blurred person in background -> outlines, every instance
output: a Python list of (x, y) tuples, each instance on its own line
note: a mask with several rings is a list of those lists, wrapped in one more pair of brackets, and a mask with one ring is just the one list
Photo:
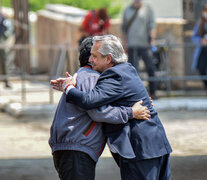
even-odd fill
[(93, 10), (89, 11), (84, 18), (84, 19), (79, 29), (80, 34), (79, 46), (83, 40), (87, 37), (90, 36), (101, 35), (108, 34), (110, 26), (110, 19), (106, 8), (99, 8), (101, 9)]
[[(205, 4), (202, 8), (201, 14), (199, 19), (194, 28), (192, 39), (192, 41), (199, 44), (195, 50), (194, 55), (193, 63), (192, 65), (192, 69), (195, 70), (197, 69), (199, 71), (200, 75), (204, 76), (207, 75), (207, 4)], [(205, 80), (203, 80), (205, 87), (206, 91), (207, 89), (207, 79)]]
[[(128, 60), (136, 69), (139, 74), (139, 59), (143, 59), (146, 69), (147, 72), (149, 77), (151, 77), (155, 76), (155, 66), (153, 62), (153, 54), (151, 49), (151, 45), (152, 45), (155, 38), (156, 33), (155, 29), (156, 25), (154, 15), (153, 9), (147, 4), (143, 2), (140, 0), (133, 0), (132, 4), (128, 6), (125, 10), (123, 15), (122, 26), (122, 30), (124, 42), (124, 46), (126, 50), (128, 53)], [(149, 92), (152, 99), (157, 99), (156, 92), (156, 84), (154, 81), (150, 81), (149, 84)]]
[(8, 82), (8, 80), (6, 76), (7, 75), (6, 62), (6, 57), (7, 59), (5, 49), (3, 46), (3, 44), (4, 46), (7, 39), (7, 36), (8, 38), (6, 31), (7, 33), (7, 28), (6, 23), (7, 19), (2, 13), (1, 11), (0, 13), (0, 46), (1, 44), (0, 51), (0, 73), (5, 76), (4, 78), (5, 86), (6, 88), (10, 88), (10, 86)]

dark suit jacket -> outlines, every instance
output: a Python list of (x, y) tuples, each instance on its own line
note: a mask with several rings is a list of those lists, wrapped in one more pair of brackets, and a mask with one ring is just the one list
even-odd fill
[(106, 70), (101, 74), (95, 87), (95, 88), (88, 93), (84, 93), (74, 88), (70, 90), (67, 96), (67, 101), (72, 102), (85, 109), (90, 109), (99, 107), (107, 104), (111, 104), (115, 106), (133, 106), (134, 103), (140, 100), (143, 100), (143, 105), (148, 107), (150, 111), (151, 117), (149, 121), (143, 120), (137, 120), (133, 119), (128, 121), (128, 123), (124, 124), (117, 125), (109, 124), (104, 124), (103, 130), (106, 135), (109, 139), (112, 146), (121, 156), (127, 158), (146, 159), (157, 157), (173, 152), (168, 141), (162, 124), (159, 118), (157, 113), (152, 106), (147, 92), (144, 86), (135, 69), (131, 64), (127, 63), (121, 63), (123, 64), (116, 65)]

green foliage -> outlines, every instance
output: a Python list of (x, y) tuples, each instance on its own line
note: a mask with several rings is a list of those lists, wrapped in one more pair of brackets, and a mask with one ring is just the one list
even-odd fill
[(1, 2), (1, 6), (9, 7), (13, 6), (11, 4), (11, 0), (2, 0)]
[[(32, 11), (37, 11), (45, 8), (45, 5), (49, 3), (64, 4), (80, 8), (88, 10), (95, 9), (102, 7), (107, 7), (108, 12), (111, 17), (114, 17), (119, 14), (122, 8), (122, 5), (120, 0), (29, 0), (29, 9)], [(11, 7), (12, 7), (12, 0), (2, 0), (2, 6)]]

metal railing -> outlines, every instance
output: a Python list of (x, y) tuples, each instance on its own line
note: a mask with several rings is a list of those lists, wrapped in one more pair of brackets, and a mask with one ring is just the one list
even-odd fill
[[(148, 77), (140, 75), (142, 80), (145, 81), (150, 81), (161, 82), (165, 83), (166, 88), (165, 89), (166, 95), (171, 95), (172, 93), (172, 82), (175, 81), (183, 81), (185, 85), (186, 80), (187, 81), (198, 81), (207, 80), (207, 75), (199, 75), (198, 71), (192, 70), (191, 67), (193, 59), (193, 54), (197, 46), (202, 45), (200, 44), (196, 44), (191, 42), (179, 43), (163, 43), (161, 40), (161, 43), (157, 44), (156, 48), (160, 48), (162, 49), (161, 54), (161, 60), (160, 64), (161, 68), (157, 68), (154, 77)], [(168, 56), (172, 55), (172, 51), (176, 49), (177, 49), (181, 50), (182, 54), (183, 67), (183, 71), (182, 75), (177, 75), (173, 73), (173, 71), (172, 66), (176, 68), (179, 68), (172, 62), (176, 60), (175, 59), (171, 57), (171, 58)], [(185, 91), (186, 91), (186, 87), (181, 88)], [(142, 69), (141, 69), (141, 71), (146, 71)], [(179, 89), (178, 87), (175, 91)], [(203, 88), (200, 89), (203, 90)]]
[[(0, 51), (5, 51), (5, 57), (1, 57), (0, 61), (0, 65), (7, 70), (5, 75), (0, 72), (0, 80), (2, 84), (7, 80), (12, 87), (11, 82), (19, 82), (18, 85), (21, 86), (17, 89), (13, 86), (12, 88), (11, 94), (19, 94), (21, 97), (20, 101), (24, 104), (27, 103), (27, 94), (32, 93), (39, 93), (43, 92), (49, 96), (49, 101), (43, 103), (50, 103), (50, 104), (54, 103), (54, 92), (49, 85), (49, 81), (58, 77), (62, 76), (64, 71), (71, 68), (69, 67), (71, 63), (71, 56), (68, 54), (72, 52), (74, 53), (73, 58), (77, 60), (78, 53), (77, 48), (70, 47), (71, 46), (67, 44), (62, 45), (43, 45), (39, 46), (25, 45), (14, 45), (13, 47), (0, 45)], [(25, 61), (30, 61), (32, 56), (38, 52), (42, 52), (43, 55), (36, 56), (35, 62), (40, 64), (35, 68), (33, 67), (27, 68), (27, 62)], [(41, 62), (46, 61), (46, 60), (42, 58), (47, 57), (47, 62), (45, 62), (47, 67), (42, 70), (39, 73), (38, 70), (41, 66)], [(43, 85), (39, 88), (35, 87), (35, 88), (31, 87), (27, 87), (28, 82), (35, 82), (34, 85), (38, 84)], [(75, 66), (73, 69), (77, 70), (77, 64), (75, 63), (72, 65)], [(29, 56), (25, 56), (26, 51), (30, 51)], [(4, 95), (4, 92), (0, 92), (0, 97)], [(37, 72), (33, 72), (33, 69), (36, 69)], [(5, 93), (8, 90), (4, 89)], [(29, 64), (32, 65), (31, 61)], [(4, 61), (4, 63), (1, 62)]]
[[(17, 45), (10, 47), (6, 47), (0, 44), (0, 50), (8, 51), (5, 57), (9, 63), (7, 61), (7, 67), (8, 73), (0, 76), (0, 80), (3, 81), (7, 79), (10, 81), (20, 81), (21, 87), (17, 90), (11, 91), (14, 93), (18, 92), (21, 97), (21, 103), (27, 103), (27, 94), (38, 92), (36, 93), (45, 92), (49, 97), (49, 101), (44, 103), (54, 103), (54, 92), (49, 85), (50, 80), (63, 75), (65, 71), (69, 69), (73, 67), (73, 71), (78, 70), (78, 53), (77, 48), (71, 47), (68, 45), (55, 45), (51, 46), (45, 45), (40, 46), (22, 45)], [(207, 80), (207, 76), (201, 76), (194, 72), (191, 72), (188, 68), (188, 74), (186, 68), (182, 69), (182, 67), (176, 67), (175, 60), (172, 56), (176, 48), (183, 55), (179, 58), (183, 61), (183, 67), (188, 67), (192, 62), (192, 57), (186, 60), (185, 54), (192, 53), (191, 49), (195, 48), (195, 44), (191, 43), (175, 44), (163, 43), (156, 46), (159, 48), (163, 48), (162, 54), (160, 54), (162, 59), (156, 72), (156, 77), (148, 77), (140, 72), (140, 76), (143, 81), (155, 81), (159, 83), (165, 83), (165, 88), (161, 90), (167, 95), (170, 95), (173, 89), (172, 82), (185, 81), (198, 81)], [(34, 73), (32, 71), (28, 71), (26, 67), (27, 63), (25, 62), (30, 60), (25, 58), (25, 52), (29, 50), (30, 58), (33, 54), (38, 54), (35, 61), (39, 62), (37, 69), (41, 67), (41, 62), (45, 61), (44, 57), (47, 57), (47, 62), (48, 68), (43, 74), (38, 72)], [(41, 89), (30, 87), (29, 89), (27, 86), (27, 82), (34, 82), (44, 84), (44, 88), (39, 88)], [(19, 57), (21, 62), (17, 66), (15, 63), (15, 53), (20, 50)], [(186, 71), (180, 75), (173, 74), (173, 67), (180, 68), (180, 71)], [(185, 87), (181, 87), (181, 89), (186, 90)], [(0, 91), (0, 98), (3, 94)], [(74, 54), (72, 58), (70, 54)], [(69, 70), (69, 73), (74, 73), (72, 72)], [(8, 61), (8, 56), (10, 58)], [(178, 53), (179, 56), (181, 55)]]

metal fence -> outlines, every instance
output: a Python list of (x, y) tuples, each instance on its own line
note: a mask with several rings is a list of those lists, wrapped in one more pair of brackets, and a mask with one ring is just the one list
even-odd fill
[[(164, 90), (165, 95), (174, 95), (176, 91), (182, 91), (181, 95), (184, 95), (191, 90), (195, 94), (189, 93), (192, 95), (198, 94), (203, 91), (206, 95), (205, 91), (206, 91), (202, 81), (207, 79), (207, 75), (200, 75), (198, 71), (191, 68), (193, 61), (193, 55), (196, 47), (201, 44), (197, 44), (189, 42), (189, 43), (176, 44), (164, 43), (158, 44), (154, 53), (154, 60), (156, 68), (155, 77), (147, 77), (144, 67), (140, 70), (140, 75), (143, 81), (156, 81), (158, 85), (158, 89)], [(194, 82), (195, 85), (193, 86), (188, 85), (188, 82)], [(157, 59), (157, 54), (159, 55), (158, 60)], [(143, 71), (145, 75), (142, 75)], [(182, 63), (179, 62), (182, 61)]]
[[(11, 91), (14, 94), (19, 94), (21, 103), (27, 103), (27, 95), (30, 93), (39, 93), (43, 92), (47, 96), (48, 94), (48, 101), (44, 103), (54, 103), (54, 92), (49, 85), (50, 80), (64, 75), (65, 70), (72, 73), (78, 69), (78, 52), (77, 48), (70, 47), (69, 45), (40, 46), (22, 45), (16, 45), (11, 47), (0, 45), (0, 51), (6, 52), (4, 57), (0, 57), (1, 69), (4, 64), (2, 61), (6, 62), (5, 65), (7, 72), (6, 74), (2, 74), (3, 71), (1, 70), (0, 79), (2, 81), (8, 80), (10, 82), (19, 82), (19, 89)], [(152, 81), (156, 81), (158, 85), (158, 90), (162, 91), (164, 95), (171, 95), (175, 92), (181, 90), (185, 93), (187, 91), (191, 88), (186, 82), (200, 82), (199, 85), (194, 85), (194, 91), (203, 91), (202, 80), (207, 80), (207, 76), (200, 76), (197, 72), (193, 72), (191, 69), (193, 51), (197, 45), (191, 43), (179, 44), (160, 43), (156, 45), (156, 51), (154, 51), (156, 71), (156, 77), (148, 77), (143, 66), (138, 73), (144, 82)], [(45, 85), (40, 88), (34, 88), (32, 84), (27, 88), (27, 82), (32, 82), (34, 85), (39, 84)], [(39, 72), (38, 70), (45, 62), (47, 67), (43, 72)], [(0, 97), (4, 95), (1, 91)]]
[[(0, 76), (1, 86), (3, 87), (4, 82), (6, 87), (6, 80), (10, 86), (11, 84), (11, 89), (7, 88), (1, 88), (0, 97), (10, 92), (11, 96), (18, 94), (21, 99), (17, 99), (22, 103), (27, 103), (28, 101), (27, 96), (32, 93), (37, 93), (44, 96), (44, 95), (50, 97), (44, 102), (40, 96), (39, 102), (46, 103), (54, 103), (54, 92), (50, 86), (49, 81), (58, 77), (63, 76), (65, 71), (69, 71), (71, 73), (78, 69), (78, 64), (77, 60), (78, 56), (78, 50), (72, 47), (68, 45), (44, 45), (40, 46), (24, 45), (14, 45), (13, 47), (0, 45), (0, 55), (3, 51), (0, 61)], [(71, 51), (74, 54), (71, 57)], [(19, 88), (15, 88), (16, 85)], [(32, 84), (27, 85), (31, 82)]]

